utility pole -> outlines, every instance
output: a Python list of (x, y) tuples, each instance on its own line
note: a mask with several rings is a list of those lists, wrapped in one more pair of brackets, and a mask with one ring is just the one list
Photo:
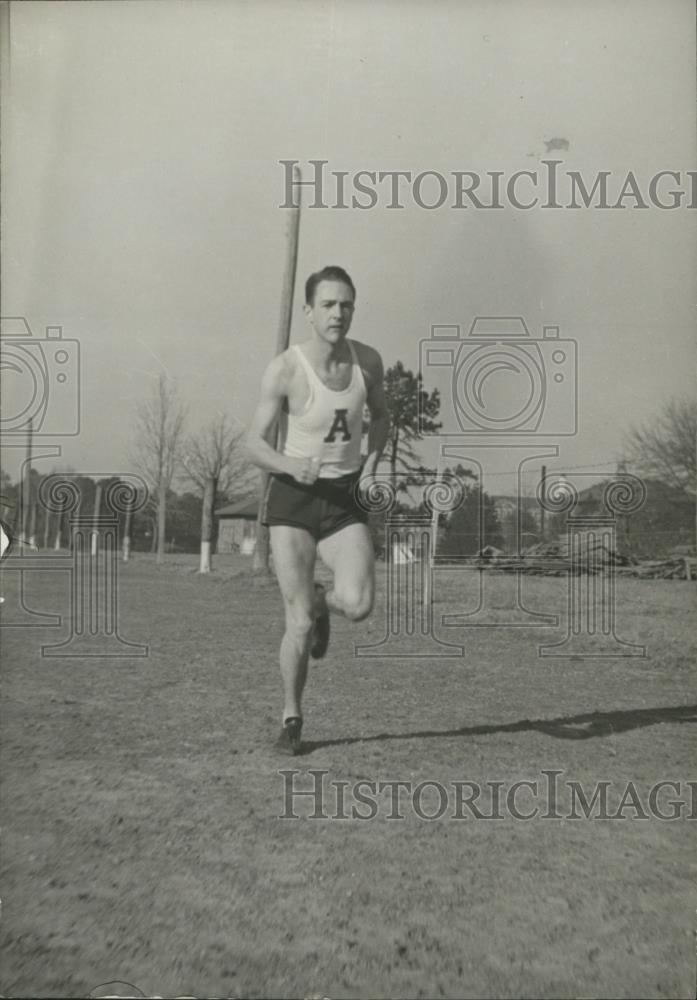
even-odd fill
[[(287, 233), (285, 270), (282, 288), (279, 322), (277, 334), (276, 355), (283, 353), (289, 346), (294, 291), (296, 274), (301, 200), (300, 195), (301, 175), (297, 165), (293, 165), (293, 182), (297, 191), (297, 202), (288, 211), (286, 233)], [(268, 528), (261, 523), (263, 504), (269, 477), (269, 473), (263, 473), (261, 481), (256, 529), (256, 542), (253, 563), (253, 571), (260, 575), (269, 575), (269, 539)], [(279, 425), (278, 421), (268, 442), (275, 448), (279, 446)]]
[[(630, 520), (629, 515), (623, 515), (617, 514), (617, 536), (618, 548), (621, 546), (624, 550), (624, 554), (628, 554), (630, 549)], [(627, 474), (627, 465), (626, 460), (621, 459), (617, 461), (616, 470), (616, 474), (618, 478)]]
[(32, 460), (33, 421), (30, 416), (27, 424), (26, 447), (25, 454), (24, 471), (21, 494), (21, 508), (20, 531), (24, 539), (31, 543), (32, 519), (32, 484), (31, 480)]

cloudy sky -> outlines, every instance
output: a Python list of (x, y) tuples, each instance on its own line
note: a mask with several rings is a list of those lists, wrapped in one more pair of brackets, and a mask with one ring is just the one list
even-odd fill
[[(61, 440), (64, 462), (85, 473), (128, 471), (134, 408), (162, 370), (178, 381), (194, 431), (223, 411), (245, 424), (276, 339), (286, 223), (282, 159), (327, 159), (329, 171), (475, 171), (540, 170), (551, 139), (566, 140), (551, 154), (592, 182), (599, 171), (609, 171), (614, 200), (630, 170), (645, 191), (658, 170), (685, 172), (695, 169), (695, 18), (692, 0), (471, 2), (388, 0), (233, 0), (12, 3), (4, 24), (2, 201), (3, 223), (2, 314), (26, 317), (38, 339), (50, 324), (81, 344), (81, 434)], [(359, 290), (352, 336), (377, 346), (386, 361), (418, 368), (419, 342), (434, 324), (460, 324), (466, 331), (476, 316), (523, 316), (534, 337), (548, 324), (579, 343), (579, 425), (577, 436), (560, 439), (557, 467), (611, 463), (619, 456), (626, 428), (654, 413), (669, 396), (693, 392), (696, 252), (694, 211), (649, 209), (589, 210), (452, 209), (423, 210), (407, 195), (403, 210), (390, 210), (383, 196), (374, 209), (307, 209), (302, 214), (292, 342), (306, 337), (300, 290), (308, 273), (329, 262), (346, 266)], [(5, 380), (5, 404), (23, 390), (11, 372)], [(7, 448), (3, 464), (14, 473), (17, 457)], [(513, 463), (504, 453), (499, 472)]]

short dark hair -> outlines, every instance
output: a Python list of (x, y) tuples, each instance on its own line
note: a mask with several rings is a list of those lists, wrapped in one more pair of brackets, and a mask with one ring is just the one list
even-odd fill
[(305, 284), (305, 300), (307, 305), (312, 305), (316, 289), (318, 285), (321, 281), (340, 281), (352, 289), (354, 300), (356, 299), (356, 290), (352, 280), (346, 271), (342, 268), (338, 266), (329, 265), (310, 275)]

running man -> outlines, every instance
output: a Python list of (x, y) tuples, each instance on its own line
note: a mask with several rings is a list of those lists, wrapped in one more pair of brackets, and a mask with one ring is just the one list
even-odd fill
[[(389, 434), (389, 419), (385, 403), (382, 360), (376, 349), (346, 338), (353, 318), (356, 294), (352, 280), (341, 267), (329, 266), (307, 278), (305, 312), (312, 330), (310, 339), (295, 345), (273, 359), (263, 375), (260, 399), (245, 442), (250, 461), (271, 474), (262, 512), (263, 523), (269, 526), (271, 551), (285, 609), (285, 630), (280, 649), (280, 665), (285, 697), (282, 730), (275, 747), (290, 756), (300, 752), (302, 721), (301, 699), (307, 676), (309, 655), (318, 660), (325, 655), (329, 639), (329, 610), (340, 613), (353, 621), (362, 621), (371, 611), (374, 598), (374, 553), (365, 513), (355, 500), (356, 483), (373, 475)], [(286, 436), (282, 451), (274, 450), (266, 440), (282, 411), (286, 419)], [(328, 592), (313, 580), (317, 553), (333, 574), (333, 588)], [(367, 458), (361, 455), (364, 407), (370, 411)]]

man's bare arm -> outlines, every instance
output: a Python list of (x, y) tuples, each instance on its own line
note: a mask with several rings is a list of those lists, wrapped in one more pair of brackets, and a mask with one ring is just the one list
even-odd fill
[(384, 370), (382, 360), (379, 354), (376, 350), (371, 358), (370, 381), (368, 391), (367, 404), (371, 417), (368, 435), (368, 456), (363, 467), (364, 473), (370, 475), (375, 473), (377, 465), (388, 440), (390, 427), (390, 417), (387, 407), (384, 389)]
[(246, 455), (253, 464), (267, 472), (291, 474), (290, 460), (275, 449), (269, 442), (273, 430), (279, 418), (283, 400), (286, 394), (286, 383), (285, 360), (281, 355), (273, 359), (266, 369), (262, 378), (259, 401), (246, 435), (244, 444)]
[(282, 354), (272, 360), (263, 375), (259, 401), (244, 442), (246, 456), (253, 464), (267, 472), (291, 475), (299, 482), (310, 484), (316, 480), (319, 466), (313, 464), (310, 458), (306, 459), (289, 457), (276, 450), (268, 441), (278, 419), (283, 401), (287, 395), (288, 372), (286, 359)]

